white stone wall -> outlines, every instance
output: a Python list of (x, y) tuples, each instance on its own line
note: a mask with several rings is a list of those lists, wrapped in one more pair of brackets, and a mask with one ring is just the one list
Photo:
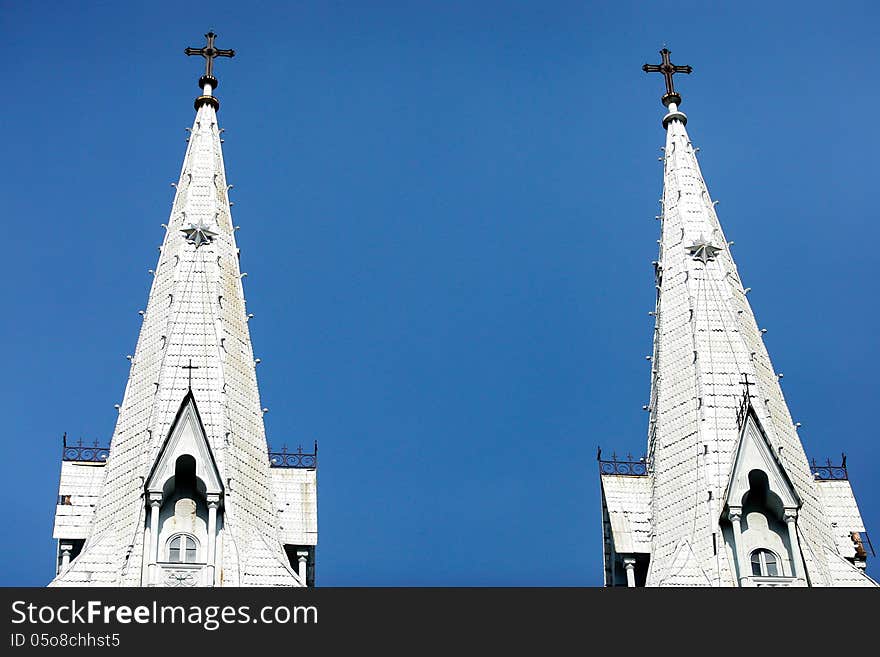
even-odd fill
[(817, 481), (817, 486), (824, 504), (837, 550), (841, 556), (851, 559), (855, 557), (855, 546), (851, 537), (852, 532), (865, 533), (866, 529), (858, 508), (849, 480), (828, 480), (826, 481)]
[(315, 469), (283, 468), (273, 468), (271, 472), (279, 520), (279, 531), (283, 545), (317, 545), (317, 474)]
[(69, 498), (70, 504), (57, 504), (54, 524), (53, 535), (54, 539), (86, 539), (94, 517), (94, 513), (106, 472), (105, 464), (101, 463), (62, 461), (59, 489), (59, 498)]

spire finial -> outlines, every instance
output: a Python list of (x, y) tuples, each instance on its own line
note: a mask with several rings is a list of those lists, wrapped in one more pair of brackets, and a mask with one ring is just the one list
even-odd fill
[(213, 105), (216, 112), (219, 108), (219, 102), (213, 96), (213, 91), (219, 84), (213, 73), (213, 62), (216, 57), (234, 57), (235, 51), (231, 49), (219, 49), (215, 47), (214, 42), (218, 35), (210, 31), (205, 34), (206, 44), (203, 48), (195, 48), (187, 47), (184, 51), (187, 56), (198, 55), (206, 59), (205, 73), (199, 80), (199, 87), (203, 90), (203, 95), (196, 99), (195, 104), (196, 110), (205, 103)]
[(660, 51), (661, 59), (661, 63), (656, 65), (646, 64), (642, 67), (645, 72), (660, 72), (664, 77), (666, 88), (666, 92), (662, 97), (663, 106), (669, 107), (670, 103), (675, 103), (676, 107), (681, 104), (681, 96), (674, 90), (673, 75), (676, 73), (683, 73), (690, 74), (693, 70), (690, 65), (681, 66), (672, 64), (670, 59), (671, 51), (664, 45)]

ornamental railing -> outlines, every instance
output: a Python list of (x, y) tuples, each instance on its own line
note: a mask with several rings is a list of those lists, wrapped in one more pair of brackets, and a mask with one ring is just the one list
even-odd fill
[(75, 461), (105, 463), (109, 456), (109, 447), (100, 446), (96, 439), (92, 445), (84, 444), (81, 438), (76, 443), (68, 444), (67, 439), (67, 434), (63, 434), (62, 461)]
[(601, 448), (597, 453), (600, 474), (605, 475), (642, 476), (647, 476), (648, 472), (647, 462), (644, 457), (637, 459), (628, 453), (625, 459), (617, 457), (616, 452), (612, 454), (611, 459), (603, 459)]
[(815, 479), (823, 481), (834, 480), (848, 480), (848, 476), (846, 460), (846, 454), (841, 454), (841, 463), (838, 465), (832, 463), (830, 458), (826, 459), (825, 464), (817, 464), (814, 458), (811, 463), (811, 471)]
[[(91, 444), (85, 443), (80, 439), (69, 444), (66, 432), (62, 440), (62, 461), (68, 461), (87, 462), (104, 464), (108, 461), (110, 448), (103, 446), (96, 440)], [(285, 444), (280, 451), (268, 451), (270, 467), (287, 468), (316, 469), (317, 465), (317, 441), (312, 452), (304, 452), (302, 446), (298, 447), (296, 451), (289, 451)]]
[(286, 445), (282, 447), (281, 451), (269, 451), (269, 457), (270, 467), (287, 468), (317, 469), (317, 442), (314, 443), (314, 452), (304, 452), (301, 445), (293, 452), (288, 451)]

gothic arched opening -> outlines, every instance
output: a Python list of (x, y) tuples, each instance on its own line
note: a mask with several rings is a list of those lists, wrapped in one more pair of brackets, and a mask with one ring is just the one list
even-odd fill
[(174, 475), (167, 480), (163, 486), (162, 505), (160, 511), (160, 530), (158, 541), (160, 548), (159, 560), (166, 562), (205, 563), (207, 555), (203, 549), (207, 542), (208, 509), (205, 485), (196, 474), (196, 460), (191, 454), (183, 454), (176, 459), (174, 467)]

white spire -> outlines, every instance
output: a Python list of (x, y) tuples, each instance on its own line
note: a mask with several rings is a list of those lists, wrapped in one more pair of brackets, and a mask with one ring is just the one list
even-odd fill
[(685, 127), (686, 117), (678, 110), (681, 99), (669, 85), (664, 101), (669, 111), (662, 121), (666, 129), (660, 251), (656, 267), (657, 298), (648, 440), (648, 454), (652, 472), (651, 515), (653, 534), (647, 585), (736, 585), (736, 570), (720, 528), (725, 496), (742, 430), (741, 404), (747, 380), (751, 403), (773, 451), (801, 502), (796, 527), (809, 581), (813, 585), (831, 584), (825, 549), (834, 549), (818, 490), (740, 278)]
[(271, 482), (265, 434), (232, 219), (213, 89), (217, 85), (210, 68), (212, 58), (206, 56), (209, 71), (200, 81), (203, 93), (196, 101), (197, 113), (193, 124), (127, 384), (111, 444), (106, 477), (89, 536), (79, 557), (53, 583), (138, 586), (147, 583), (144, 531), (148, 523), (144, 486), (190, 389), (224, 488), (222, 543), (217, 547), (218, 585), (303, 585), (289, 566), (281, 544)]

